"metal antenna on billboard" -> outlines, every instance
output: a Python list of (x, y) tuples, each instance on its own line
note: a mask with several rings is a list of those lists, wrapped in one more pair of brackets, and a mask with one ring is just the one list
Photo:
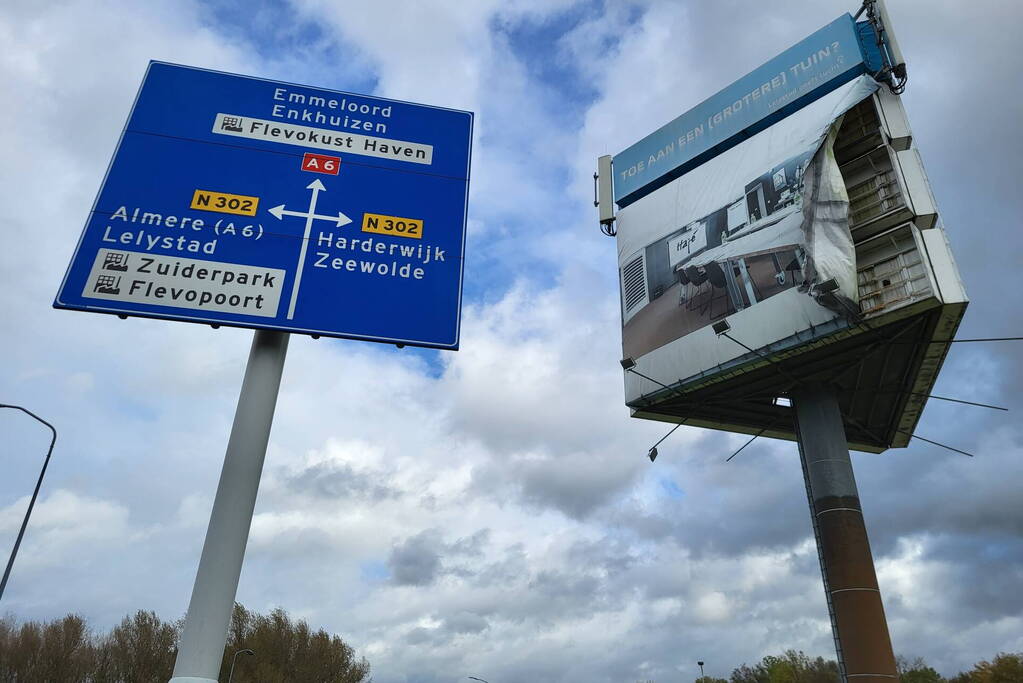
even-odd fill
[(865, 0), (853, 19), (858, 19), (865, 11), (869, 22), (874, 31), (876, 46), (882, 57), (883, 66), (874, 76), (879, 80), (887, 83), (892, 93), (897, 95), (902, 93), (905, 89), (908, 78), (906, 64), (896, 39), (884, 0)]
[(615, 220), (613, 196), (612, 167), (612, 158), (609, 154), (598, 158), (598, 171), (593, 174), (594, 186), (594, 206), (598, 208), (600, 227), (603, 234), (609, 237), (615, 237), (617, 233), (615, 225)]

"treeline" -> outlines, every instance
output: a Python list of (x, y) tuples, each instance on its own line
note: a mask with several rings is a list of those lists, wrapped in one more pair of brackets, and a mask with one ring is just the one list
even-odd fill
[[(139, 611), (132, 616), (127, 616), (107, 634), (94, 635), (83, 618), (74, 614), (49, 622), (27, 622), (18, 624), (11, 616), (0, 620), (0, 683), (166, 683), (172, 675), (182, 621), (165, 622), (153, 612)], [(370, 667), (365, 658), (357, 658), (352, 648), (339, 637), (320, 629), (313, 632), (304, 620), (293, 621), (283, 609), (276, 609), (264, 616), (235, 604), (219, 680), (228, 680), (234, 654), (241, 650), (252, 650), (254, 655), (238, 655), (234, 676), (236, 682), (258, 681), (262, 683), (361, 683), (368, 680)]]
[[(780, 656), (767, 656), (754, 666), (744, 664), (733, 671), (729, 679), (706, 676), (696, 679), (696, 683), (834, 683), (840, 679), (836, 662), (819, 657), (811, 658), (801, 651), (790, 650)], [(901, 683), (1023, 683), (1023, 653), (1001, 653), (991, 660), (978, 662), (970, 671), (961, 672), (950, 678), (944, 677), (919, 657), (911, 661), (902, 657), (896, 659)]]

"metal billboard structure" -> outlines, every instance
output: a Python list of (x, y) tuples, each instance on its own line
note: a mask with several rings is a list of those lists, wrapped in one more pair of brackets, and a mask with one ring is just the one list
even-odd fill
[[(601, 178), (614, 178), (615, 213), (609, 193), (602, 194), (602, 221), (618, 230), (624, 356), (637, 370), (626, 374), (626, 402), (637, 417), (795, 440), (794, 412), (783, 401), (794, 380), (783, 368), (798, 363), (800, 381), (826, 380), (838, 387), (850, 448), (873, 452), (906, 446), (968, 303), (899, 97), (867, 75), (882, 69), (877, 50), (859, 49), (871, 25), (846, 15), (614, 157), (604, 159)], [(811, 251), (836, 237), (830, 229), (812, 231), (805, 174), (828, 134), (829, 171), (845, 188), (834, 197), (849, 204), (844, 220), (849, 240), (822, 256)], [(820, 266), (838, 257), (847, 262), (829, 271)], [(801, 83), (792, 74), (806, 72), (809, 78)], [(716, 132), (728, 124), (730, 136)], [(742, 104), (747, 97), (759, 110)]]
[[(626, 374), (626, 399), (635, 416), (726, 430), (795, 440), (794, 412), (782, 401), (796, 382), (824, 380), (838, 387), (849, 448), (873, 452), (907, 445), (968, 303), (916, 149), (908, 145), (909, 135), (895, 139), (893, 130), (909, 130), (896, 98), (882, 87), (845, 112), (831, 148), (848, 200), (843, 264), (828, 274), (824, 267), (841, 252), (827, 226), (808, 229), (805, 173), (811, 152), (768, 163), (718, 207), (682, 225), (666, 224), (650, 243), (633, 243), (631, 234), (651, 226), (651, 215), (675, 211), (677, 193), (690, 191), (686, 182), (717, 165), (734, 169), (732, 156), (727, 153), (618, 212), (622, 288), (624, 356), (635, 360), (637, 372)], [(765, 139), (800, 118), (796, 115), (759, 134)], [(672, 260), (689, 234), (686, 259)]]
[(908, 444), (968, 303), (900, 98), (907, 72), (882, 0), (868, 0), (856, 18), (846, 14), (615, 156), (598, 159), (597, 198), (603, 232), (617, 237), (626, 403), (634, 417), (798, 441), (842, 680), (892, 680), (895, 665), (848, 449), (877, 453)]

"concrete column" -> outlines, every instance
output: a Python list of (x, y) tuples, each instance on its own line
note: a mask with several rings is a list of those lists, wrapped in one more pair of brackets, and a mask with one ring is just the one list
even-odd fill
[(811, 514), (815, 516), (824, 582), (833, 614), (833, 628), (846, 680), (850, 683), (890, 683), (898, 678), (895, 661), (844, 430), (837, 397), (833, 390), (820, 384), (798, 388), (790, 394), (796, 414), (800, 452), (811, 500)]

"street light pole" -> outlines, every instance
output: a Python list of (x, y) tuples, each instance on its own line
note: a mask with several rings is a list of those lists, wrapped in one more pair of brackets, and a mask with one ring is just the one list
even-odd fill
[(239, 654), (245, 654), (253, 656), (255, 655), (254, 651), (246, 648), (236, 651), (232, 659), (232, 663), (229, 676), (228, 683), (232, 683), (233, 679), (233, 675), (235, 668), (236, 661)]
[(48, 422), (23, 407), (14, 405), (0, 404), (0, 408), (7, 408), (19, 410), (45, 425), (51, 430), (52, 436), (48, 451), (22, 523), (13, 549), (9, 558), (0, 586), (0, 599), (2, 599), (12, 568), (26, 529), (28, 522), (39, 492), (57, 437), (56, 429)]
[(488, 682), (483, 679), (472, 676), (468, 676), (467, 678), (474, 680), (479, 681), (482, 683), (490, 683)]
[(700, 668), (701, 676), (700, 674), (701, 679), (705, 677), (704, 672), (704, 662), (702, 661), (698, 661), (698, 665)]

